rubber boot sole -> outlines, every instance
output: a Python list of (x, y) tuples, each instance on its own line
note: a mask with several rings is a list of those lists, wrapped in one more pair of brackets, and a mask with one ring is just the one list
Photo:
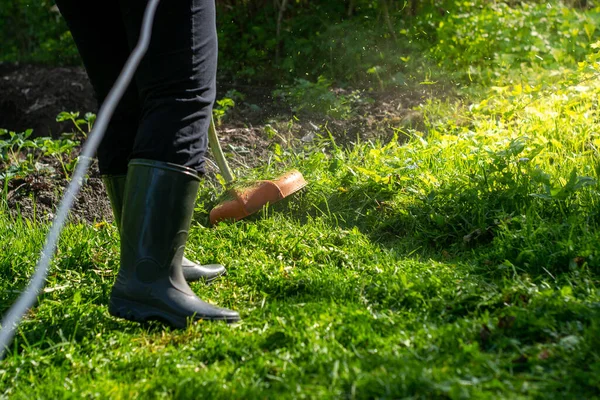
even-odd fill
[(199, 320), (216, 321), (223, 321), (227, 323), (235, 323), (242, 319), (238, 317), (194, 317), (193, 319), (190, 317), (177, 316), (155, 307), (149, 306), (145, 304), (117, 297), (109, 300), (109, 312), (112, 316), (125, 319), (133, 322), (144, 323), (152, 321), (160, 321), (178, 329), (183, 329), (187, 327), (189, 319), (195, 322)]

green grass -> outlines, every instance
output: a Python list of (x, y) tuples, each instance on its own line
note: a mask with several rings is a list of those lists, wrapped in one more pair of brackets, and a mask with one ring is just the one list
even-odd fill
[[(517, 275), (490, 280), (469, 258), (442, 261), (408, 254), (375, 242), (357, 229), (343, 229), (329, 218), (321, 217), (299, 223), (277, 214), (260, 221), (222, 226), (214, 230), (194, 229), (189, 249), (203, 261), (221, 260), (229, 266), (229, 277), (212, 286), (194, 285), (194, 289), (205, 299), (241, 310), (245, 322), (235, 326), (201, 323), (184, 331), (172, 331), (159, 326), (143, 327), (109, 317), (106, 307), (116, 261), (116, 239), (113, 227), (71, 226), (65, 234), (45, 295), (23, 326), (15, 344), (16, 351), (3, 362), (0, 374), (4, 395), (13, 398), (57, 398), (75, 396), (152, 398), (251, 397), (440, 397), (489, 396), (529, 397), (555, 391), (556, 395), (583, 396), (598, 388), (598, 292), (594, 288), (595, 275), (586, 270), (561, 276), (563, 283)], [(17, 221), (2, 228), (3, 304), (16, 297), (8, 288), (22, 287), (34, 261), (43, 233)]]
[[(0, 398), (412, 398), (600, 398), (600, 134), (598, 56), (590, 45), (585, 60), (560, 66), (518, 66), (523, 80), (515, 81), (516, 69), (488, 85), (465, 88), (463, 100), (432, 100), (421, 107), (426, 125), (422, 132), (393, 126), (399, 139), (386, 143), (358, 143), (343, 149), (327, 136), (296, 149), (279, 149), (263, 167), (247, 172), (247, 180), (275, 175), (289, 168), (299, 168), (311, 184), (303, 192), (245, 221), (206, 229), (209, 211), (216, 203), (219, 190), (206, 181), (200, 192), (186, 254), (202, 262), (223, 262), (229, 274), (213, 285), (193, 284), (194, 291), (205, 300), (240, 311), (243, 320), (240, 324), (199, 323), (179, 332), (155, 324), (143, 326), (109, 317), (107, 303), (118, 264), (118, 233), (111, 224), (69, 225), (64, 233), (43, 296), (22, 324), (8, 357), (0, 364)], [(5, 312), (31, 275), (48, 227), (23, 219), (10, 219), (5, 209), (0, 216), (0, 312)]]

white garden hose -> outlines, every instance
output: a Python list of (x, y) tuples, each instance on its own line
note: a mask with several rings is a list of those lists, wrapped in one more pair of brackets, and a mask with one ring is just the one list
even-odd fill
[(95, 124), (84, 145), (76, 168), (71, 181), (61, 201), (33, 276), (28, 286), (2, 320), (0, 332), (0, 360), (2, 360), (14, 336), (15, 331), (27, 310), (34, 305), (39, 294), (45, 283), (50, 263), (56, 249), (58, 240), (74, 201), (78, 193), (96, 150), (104, 135), (107, 126), (120, 100), (132, 79), (135, 72), (149, 45), (155, 13), (160, 0), (149, 0), (145, 12), (139, 41), (129, 57), (121, 73), (100, 109)]

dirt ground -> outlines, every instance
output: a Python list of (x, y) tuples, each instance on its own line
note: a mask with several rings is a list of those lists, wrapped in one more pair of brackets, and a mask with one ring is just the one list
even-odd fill
[(56, 116), (62, 111), (79, 111), (83, 112), (95, 110), (96, 106), (91, 86), (83, 69), (79, 68), (44, 68), (28, 65), (10, 65), (2, 64), (0, 68), (0, 127), (6, 129), (18, 132), (33, 128), (35, 136), (51, 136), (58, 137), (61, 133), (70, 130), (69, 124), (56, 122)]
[[(349, 145), (357, 139), (366, 140), (377, 138), (386, 141), (391, 139), (397, 127), (419, 127), (422, 123), (422, 117), (416, 107), (426, 99), (436, 95), (429, 86), (390, 90), (382, 93), (364, 92), (373, 102), (366, 102), (353, 111), (351, 119), (337, 120), (317, 115), (307, 115), (295, 116), (290, 107), (272, 98), (273, 88), (220, 83), (218, 90), (218, 98), (229, 90), (234, 89), (244, 94), (245, 98), (227, 113), (218, 131), (224, 151), (230, 155), (231, 166), (240, 173), (246, 168), (252, 168), (267, 159), (273, 141), (283, 146), (298, 146), (312, 141), (325, 131), (323, 127), (327, 127), (340, 145)], [(70, 123), (56, 122), (56, 117), (61, 111), (97, 112), (96, 103), (91, 86), (83, 69), (78, 67), (60, 68), (51, 68), (29, 65), (0, 64), (0, 128), (18, 132), (33, 128), (33, 137), (46, 136), (59, 137), (62, 133), (72, 131)], [(8, 187), (8, 200), (9, 208), (13, 214), (45, 220), (51, 219), (68, 181), (62, 176), (40, 175), (10, 180)], [(73, 220), (93, 222), (112, 219), (110, 205), (106, 197), (96, 165), (94, 165), (72, 212)], [(208, 162), (208, 179), (214, 178), (216, 169), (213, 163)], [(56, 163), (55, 159), (42, 160), (51, 165)]]

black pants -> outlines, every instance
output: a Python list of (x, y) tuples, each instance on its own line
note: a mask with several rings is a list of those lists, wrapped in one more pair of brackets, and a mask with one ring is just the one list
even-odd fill
[[(214, 0), (163, 0), (157, 10), (149, 49), (137, 71), (134, 79), (118, 107), (97, 153), (100, 173), (104, 175), (126, 175), (128, 159), (144, 158), (187, 166), (203, 173), (205, 152), (207, 147), (207, 133), (215, 95), (215, 80), (217, 61), (217, 43)], [(103, 102), (137, 41), (147, 0), (107, 0), (101, 1), (55, 0), (69, 27), (82, 58), (99, 103)]]

